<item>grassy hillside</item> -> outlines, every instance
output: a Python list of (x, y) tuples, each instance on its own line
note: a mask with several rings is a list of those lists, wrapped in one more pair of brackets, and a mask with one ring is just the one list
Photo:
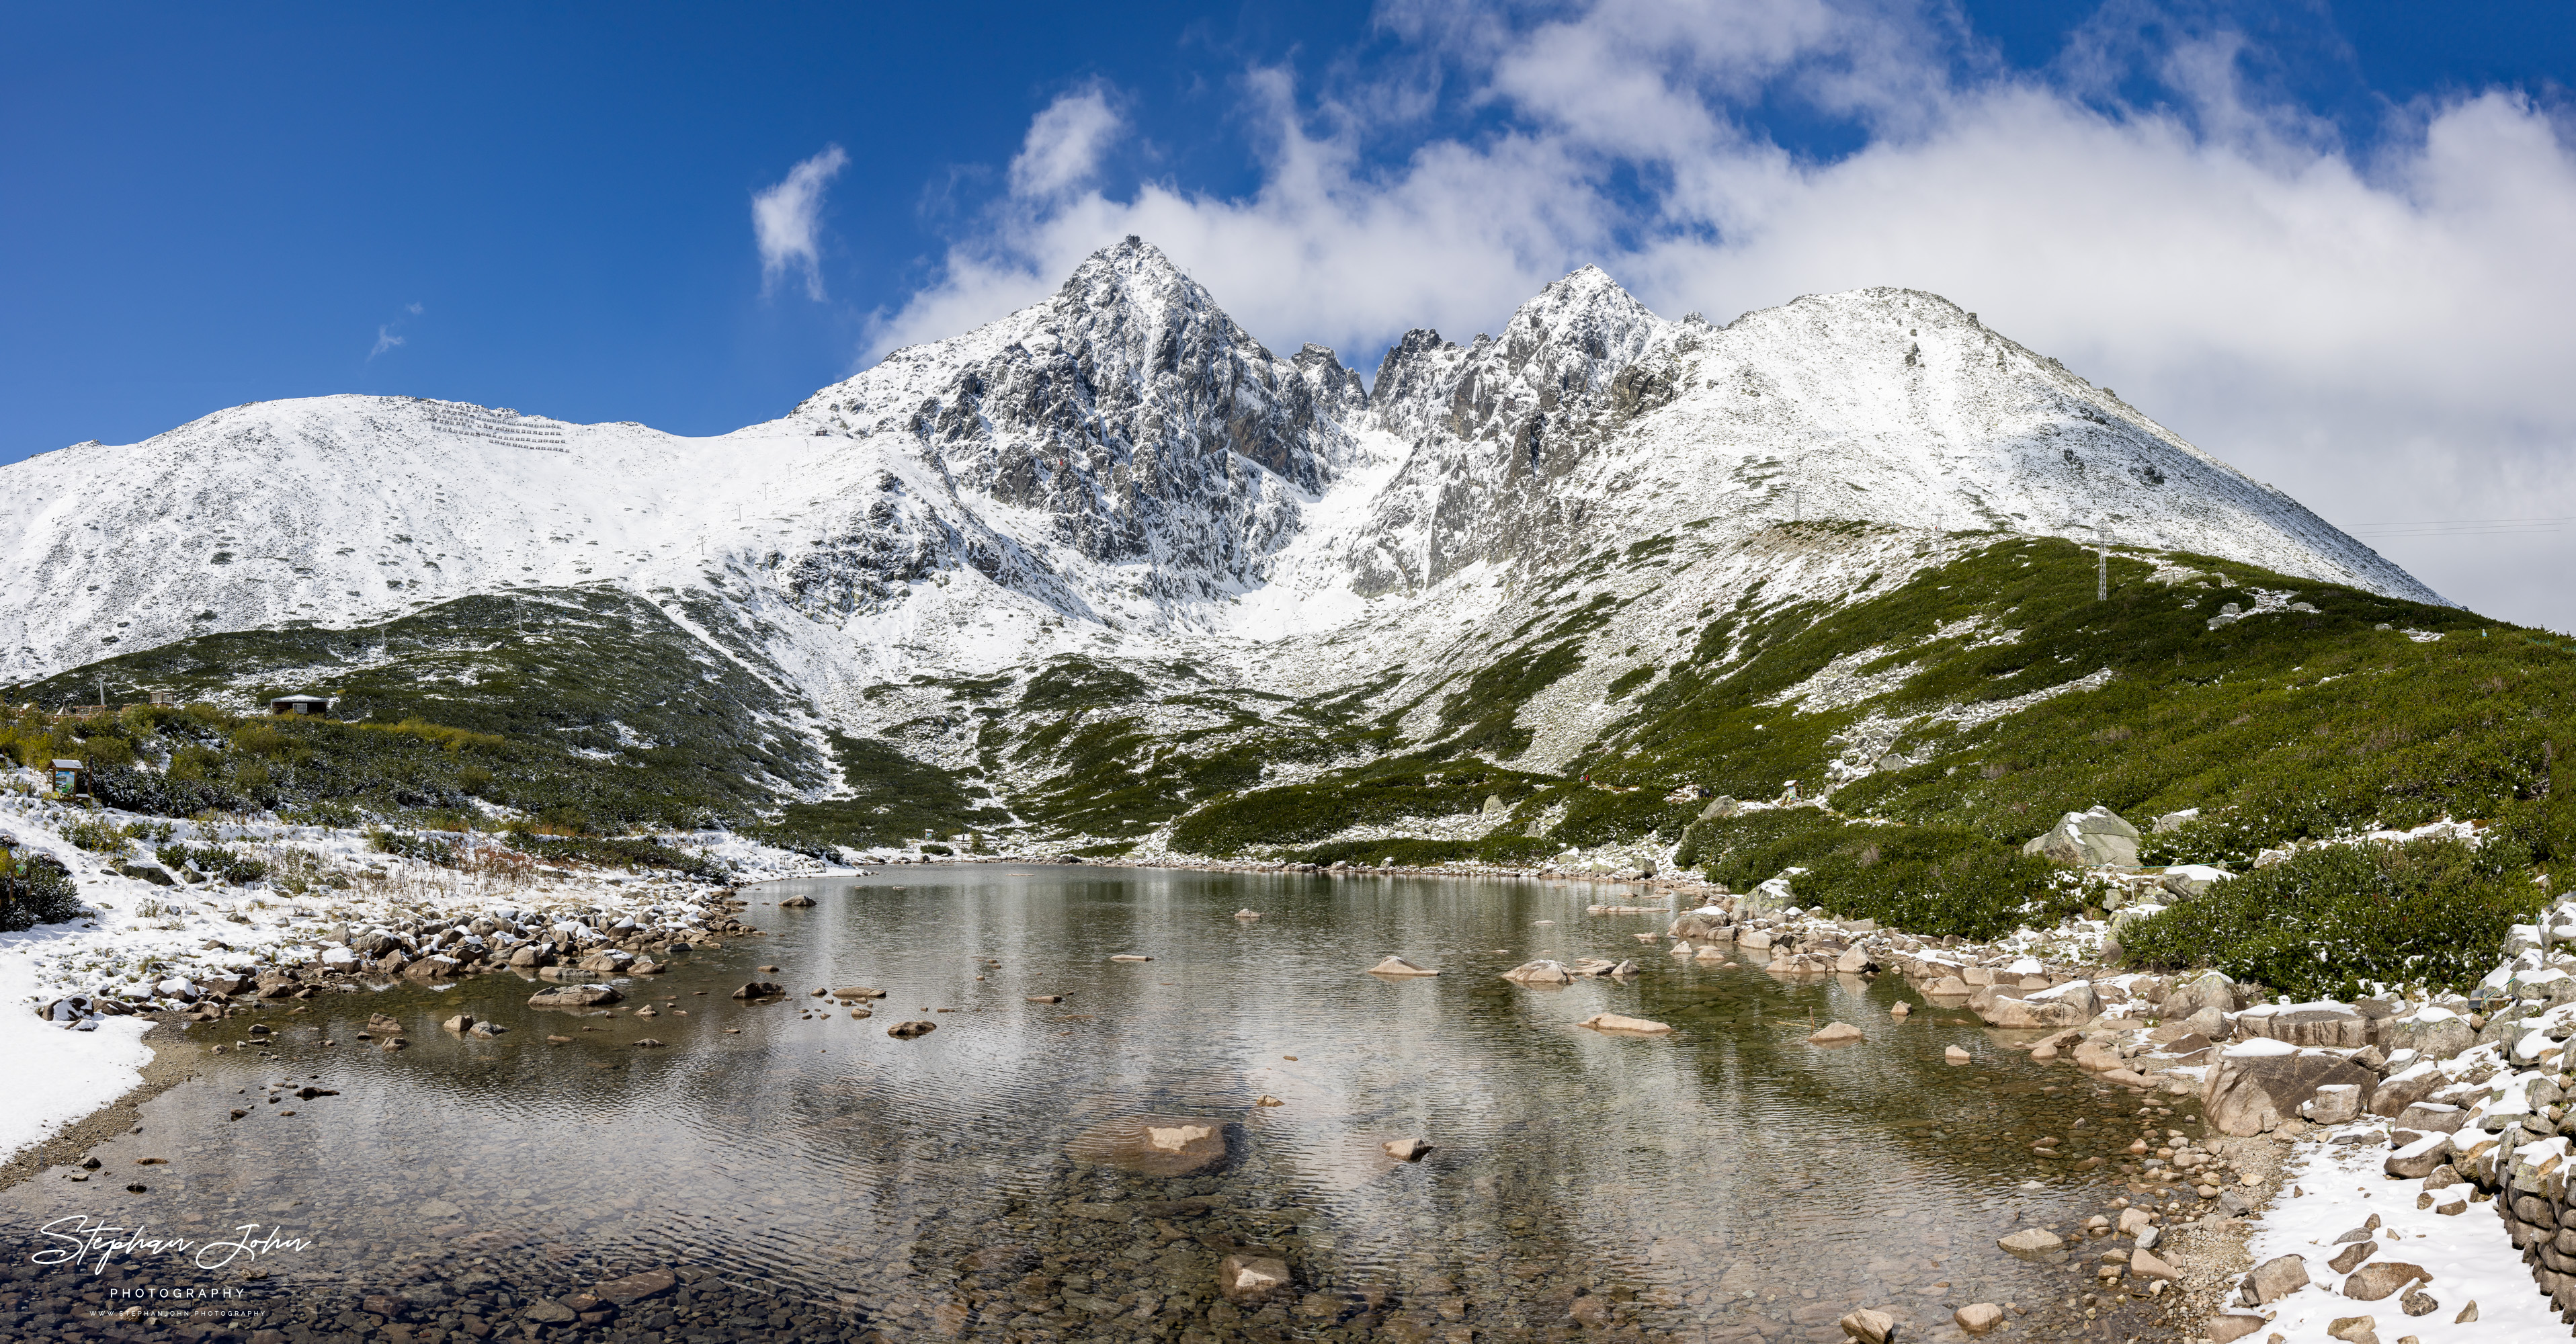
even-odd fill
[[(2472, 942), (2528, 904), (2533, 880), (2576, 850), (2565, 772), (2576, 647), (2553, 635), (2199, 557), (2112, 554), (2100, 601), (2093, 553), (2057, 539), (1956, 536), (1910, 572), (1861, 578), (1840, 601), (1767, 596), (1761, 580), (1722, 589), (1643, 666), (1632, 603), (1719, 561), (1662, 537), (1589, 553), (1526, 587), (1525, 613), (1476, 660), (1410, 680), (1398, 665), (1303, 700), (1244, 689), (1182, 662), (1122, 665), (1071, 655), (984, 680), (922, 678), (862, 693), (915, 716), (871, 740), (828, 733), (722, 609), (585, 589), (466, 599), (367, 630), (246, 632), (127, 655), (13, 692), (13, 700), (88, 700), (102, 674), (116, 700), (154, 689), (243, 706), (288, 690), (336, 695), (347, 724), (235, 718), (210, 707), (134, 711), (84, 724), (20, 717), (4, 738), (20, 759), (82, 754), (102, 766), (102, 788), (161, 812), (244, 806), (433, 817), (484, 798), (578, 832), (723, 819), (799, 847), (900, 845), (965, 833), (1118, 853), (1157, 833), (1181, 853), (1361, 861), (1543, 863), (1576, 848), (1662, 855), (1740, 888), (1796, 867), (1800, 897), (1928, 932), (1984, 937), (2082, 909), (2093, 894), (2019, 848), (2064, 812), (2104, 804), (2137, 822), (2196, 807), (2198, 821), (2145, 841), (2147, 860), (2248, 864), (2261, 849), (2449, 816), (2498, 823), (2479, 860), (2439, 857), (2292, 882), (2325, 861), (2310, 858), (2127, 935), (2142, 959), (2208, 955), (2281, 979), (2330, 924), (2348, 944), (2387, 942), (2373, 974), (2445, 966), (2385, 923), (2431, 890), (2469, 922), (2415, 921)], [(1559, 770), (1528, 762), (1534, 730), (1580, 695), (1598, 736)], [(1783, 544), (1899, 556), (1919, 543), (1852, 523), (1783, 528)], [(1707, 798), (1779, 799), (1791, 783), (1830, 804), (1712, 816)], [(2261, 909), (2308, 909), (2311, 928), (2263, 941)], [(2375, 903), (2335, 903), (2355, 883), (2389, 895)]]

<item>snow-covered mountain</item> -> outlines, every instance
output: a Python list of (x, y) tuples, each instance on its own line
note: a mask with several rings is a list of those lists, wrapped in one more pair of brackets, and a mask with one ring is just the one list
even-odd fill
[[(1527, 601), (1605, 545), (1684, 537), (1688, 563), (1654, 575), (1635, 638), (1656, 639), (1649, 610), (1833, 594), (1916, 553), (1904, 536), (2037, 534), (2207, 555), (2419, 602), (2442, 600), (2367, 547), (1938, 296), (1894, 288), (1805, 298), (1725, 324), (1659, 318), (1591, 266), (1545, 288), (1494, 335), (1461, 346), (1416, 330), (1389, 351), (1369, 388), (1328, 349), (1271, 354), (1153, 246), (1131, 238), (1092, 257), (1049, 299), (951, 340), (905, 349), (769, 422), (708, 439), (401, 397), (340, 396), (237, 406), (130, 446), (78, 445), (0, 469), (0, 678), (23, 682), (113, 655), (216, 632), (292, 625), (362, 627), (462, 595), (609, 584), (644, 596), (732, 658), (755, 630), (761, 669), (842, 729), (875, 736), (924, 713), (920, 682), (1022, 675), (1068, 653), (1141, 669), (1177, 659), (1200, 678), (1285, 695), (1374, 681), (1391, 705), (1509, 653)], [(1848, 547), (1780, 547), (1780, 525), (1821, 520), (1876, 525)], [(1578, 714), (1532, 758), (1564, 759), (1591, 731)], [(922, 755), (971, 759), (968, 747), (913, 742)], [(721, 604), (731, 635), (706, 630), (707, 603)]]

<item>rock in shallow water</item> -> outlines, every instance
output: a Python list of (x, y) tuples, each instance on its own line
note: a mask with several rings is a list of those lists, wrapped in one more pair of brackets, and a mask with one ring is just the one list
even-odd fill
[(529, 999), (529, 1005), (539, 1007), (586, 1007), (619, 1002), (622, 997), (615, 989), (605, 985), (591, 984), (568, 984), (538, 992)]
[(1864, 1035), (1856, 1026), (1841, 1022), (1832, 1022), (1807, 1037), (1809, 1043), (1821, 1046), (1838, 1046), (1856, 1043), (1864, 1039)]
[(1398, 977), (1435, 976), (1440, 972), (1415, 964), (1400, 956), (1389, 955), (1370, 969), (1369, 974)]
[(1067, 1146), (1067, 1155), (1076, 1161), (1109, 1166), (1140, 1175), (1163, 1177), (1198, 1175), (1224, 1165), (1231, 1154), (1236, 1125), (1210, 1117), (1143, 1115), (1102, 1123), (1076, 1136)]
[(1674, 1029), (1667, 1023), (1613, 1014), (1597, 1014), (1576, 1024), (1596, 1031), (1645, 1035), (1670, 1034)]
[(1286, 1287), (1290, 1279), (1290, 1272), (1285, 1262), (1274, 1257), (1246, 1254), (1226, 1256), (1220, 1264), (1217, 1277), (1219, 1290), (1227, 1299), (1240, 1302), (1260, 1300)]

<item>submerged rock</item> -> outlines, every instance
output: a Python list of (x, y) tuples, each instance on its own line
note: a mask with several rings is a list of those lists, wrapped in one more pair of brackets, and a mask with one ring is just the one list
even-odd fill
[(1598, 1014), (1584, 1020), (1577, 1025), (1598, 1031), (1637, 1034), (1670, 1034), (1674, 1029), (1667, 1023), (1613, 1014)]
[(1441, 972), (1420, 966), (1400, 956), (1389, 955), (1369, 970), (1371, 974), (1402, 977), (1425, 976), (1436, 976)]
[(1138, 1175), (1165, 1177), (1200, 1175), (1228, 1162), (1238, 1128), (1226, 1120), (1189, 1116), (1142, 1115), (1106, 1122), (1083, 1132), (1067, 1144), (1067, 1155), (1075, 1161), (1109, 1166)]
[(1863, 1040), (1865, 1035), (1855, 1026), (1841, 1022), (1832, 1022), (1807, 1037), (1809, 1043), (1822, 1046), (1848, 1045)]
[(530, 1006), (560, 1008), (597, 1006), (621, 1001), (622, 997), (613, 987), (597, 984), (566, 984), (535, 993), (528, 1001)]

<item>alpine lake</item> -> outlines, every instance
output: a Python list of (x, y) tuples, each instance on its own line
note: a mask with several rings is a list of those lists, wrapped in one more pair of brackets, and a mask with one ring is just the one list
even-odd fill
[[(744, 888), (757, 935), (678, 957), (664, 974), (612, 980), (623, 1001), (577, 1011), (529, 1006), (539, 983), (514, 974), (342, 994), (150, 1037), (196, 1054), (195, 1074), (144, 1104), (142, 1126), (96, 1147), (97, 1171), (56, 1168), (0, 1193), (18, 1250), (0, 1270), (0, 1339), (324, 1340), (1526, 1340), (1841, 1341), (1840, 1315), (1866, 1305), (1898, 1314), (1907, 1340), (1963, 1339), (1950, 1312), (1975, 1301), (2014, 1304), (2000, 1339), (2175, 1339), (2155, 1304), (2092, 1296), (2084, 1263), (2019, 1261), (1996, 1238), (2032, 1224), (2067, 1230), (2123, 1192), (2114, 1158), (2140, 1125), (2140, 1096), (2032, 1062), (1891, 976), (1788, 979), (1666, 957), (1661, 896), (1620, 884), (958, 863)], [(1533, 989), (1500, 978), (1525, 960), (1636, 959), (1638, 974)], [(1237, 1301), (1218, 1288), (1227, 1256), (1284, 1264), (1287, 1282)], [(1576, 1024), (1604, 1011), (1672, 1024), (1668, 1036), (1607, 1035)], [(1192, 1158), (1128, 1159), (1153, 1127), (1196, 1139)], [(359, 1039), (373, 1013), (403, 1021), (408, 1049)], [(1861, 1043), (1824, 1050), (1806, 1037), (1831, 1020), (1861, 1027)], [(1398, 980), (1365, 973), (1393, 953), (1442, 973)], [(486, 1040), (441, 1029), (460, 1012), (508, 1029)], [(1411, 1138), (1432, 1146), (1409, 1162), (1384, 1147)], [(738, 1000), (752, 980), (786, 993)], [(850, 986), (884, 997), (814, 997)]]

